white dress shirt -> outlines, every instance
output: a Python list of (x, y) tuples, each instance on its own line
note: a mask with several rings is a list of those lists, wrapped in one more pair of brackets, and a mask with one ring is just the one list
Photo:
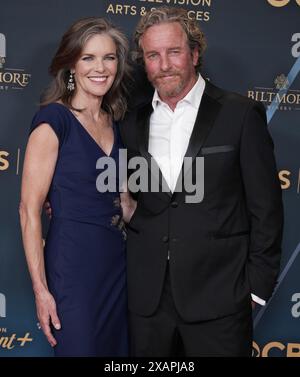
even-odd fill
[[(198, 111), (205, 87), (205, 81), (199, 73), (198, 80), (186, 96), (178, 102), (174, 111), (164, 102), (160, 98), (156, 89), (152, 100), (153, 112), (150, 117), (149, 144), (148, 150), (157, 163), (171, 191), (174, 192), (179, 175), (181, 171), (183, 161), (194, 126)], [(252, 300), (262, 305), (266, 305), (266, 301), (251, 293)]]
[(149, 145), (148, 151), (153, 157), (157, 163), (171, 191), (174, 192), (176, 185), (182, 166), (183, 161), (194, 125), (205, 86), (205, 80), (199, 75), (198, 80), (188, 94), (183, 99), (178, 102), (174, 111), (165, 103), (160, 98), (157, 91), (155, 91), (152, 102), (153, 112), (150, 118)]

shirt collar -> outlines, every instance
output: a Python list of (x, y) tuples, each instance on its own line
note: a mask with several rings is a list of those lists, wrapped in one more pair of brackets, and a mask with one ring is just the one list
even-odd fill
[[(178, 102), (178, 104), (181, 103), (186, 102), (188, 103), (196, 109), (199, 107), (201, 100), (205, 87), (205, 81), (202, 76), (198, 73), (198, 78), (195, 84), (192, 88), (183, 99)], [(156, 109), (159, 104), (164, 104), (164, 103), (160, 98), (157, 90), (155, 88), (155, 90), (152, 101), (152, 106), (154, 110)]]

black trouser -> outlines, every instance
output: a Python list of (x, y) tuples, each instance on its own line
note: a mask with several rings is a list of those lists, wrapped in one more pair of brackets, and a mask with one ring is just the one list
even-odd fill
[(205, 321), (190, 323), (183, 321), (176, 309), (172, 294), (170, 280), (169, 268), (167, 268), (165, 281), (162, 295), (159, 306), (155, 313), (149, 317), (145, 317), (130, 313), (130, 346), (131, 356), (138, 357), (166, 357), (183, 356), (190, 357), (213, 356), (227, 356), (236, 357), (251, 356), (252, 348), (252, 316), (251, 307), (239, 312), (221, 318)]

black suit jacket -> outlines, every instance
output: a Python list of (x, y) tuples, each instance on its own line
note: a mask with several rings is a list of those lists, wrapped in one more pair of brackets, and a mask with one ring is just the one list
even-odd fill
[[(279, 269), (283, 220), (281, 192), (273, 152), (273, 144), (267, 129), (265, 110), (261, 104), (236, 94), (222, 90), (207, 82), (186, 154), (193, 159), (193, 172), (195, 176), (195, 158), (204, 156), (204, 199), (199, 203), (186, 203), (186, 192), (163, 192), (160, 185), (160, 192), (138, 192), (138, 207), (129, 224), (127, 249), (128, 261), (128, 289), (130, 310), (140, 315), (148, 316), (154, 313), (159, 304), (164, 280), (168, 254), (173, 295), (177, 309), (184, 320), (190, 322), (217, 318), (239, 311), (249, 304), (252, 292), (267, 301), (274, 288)], [(150, 163), (151, 156), (148, 152), (149, 120), (152, 111), (151, 96), (144, 96), (130, 111), (121, 126), (121, 135), (128, 152), (128, 157), (143, 156)]]

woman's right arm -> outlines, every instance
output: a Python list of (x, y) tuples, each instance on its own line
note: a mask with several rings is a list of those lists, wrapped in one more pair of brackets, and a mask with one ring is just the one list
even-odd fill
[(52, 179), (57, 159), (59, 143), (58, 139), (53, 130), (48, 124), (44, 123), (36, 128), (30, 135), (26, 150), (22, 177), (21, 200), (19, 210), (23, 241), (28, 266), (33, 286), (36, 301), (37, 315), (42, 328), (51, 346), (56, 346), (56, 341), (51, 332), (50, 325), (50, 320), (55, 328), (59, 329), (61, 325), (56, 310), (56, 305), (53, 297), (49, 292), (46, 279), (44, 263), (41, 217), (42, 208), (46, 198)]

